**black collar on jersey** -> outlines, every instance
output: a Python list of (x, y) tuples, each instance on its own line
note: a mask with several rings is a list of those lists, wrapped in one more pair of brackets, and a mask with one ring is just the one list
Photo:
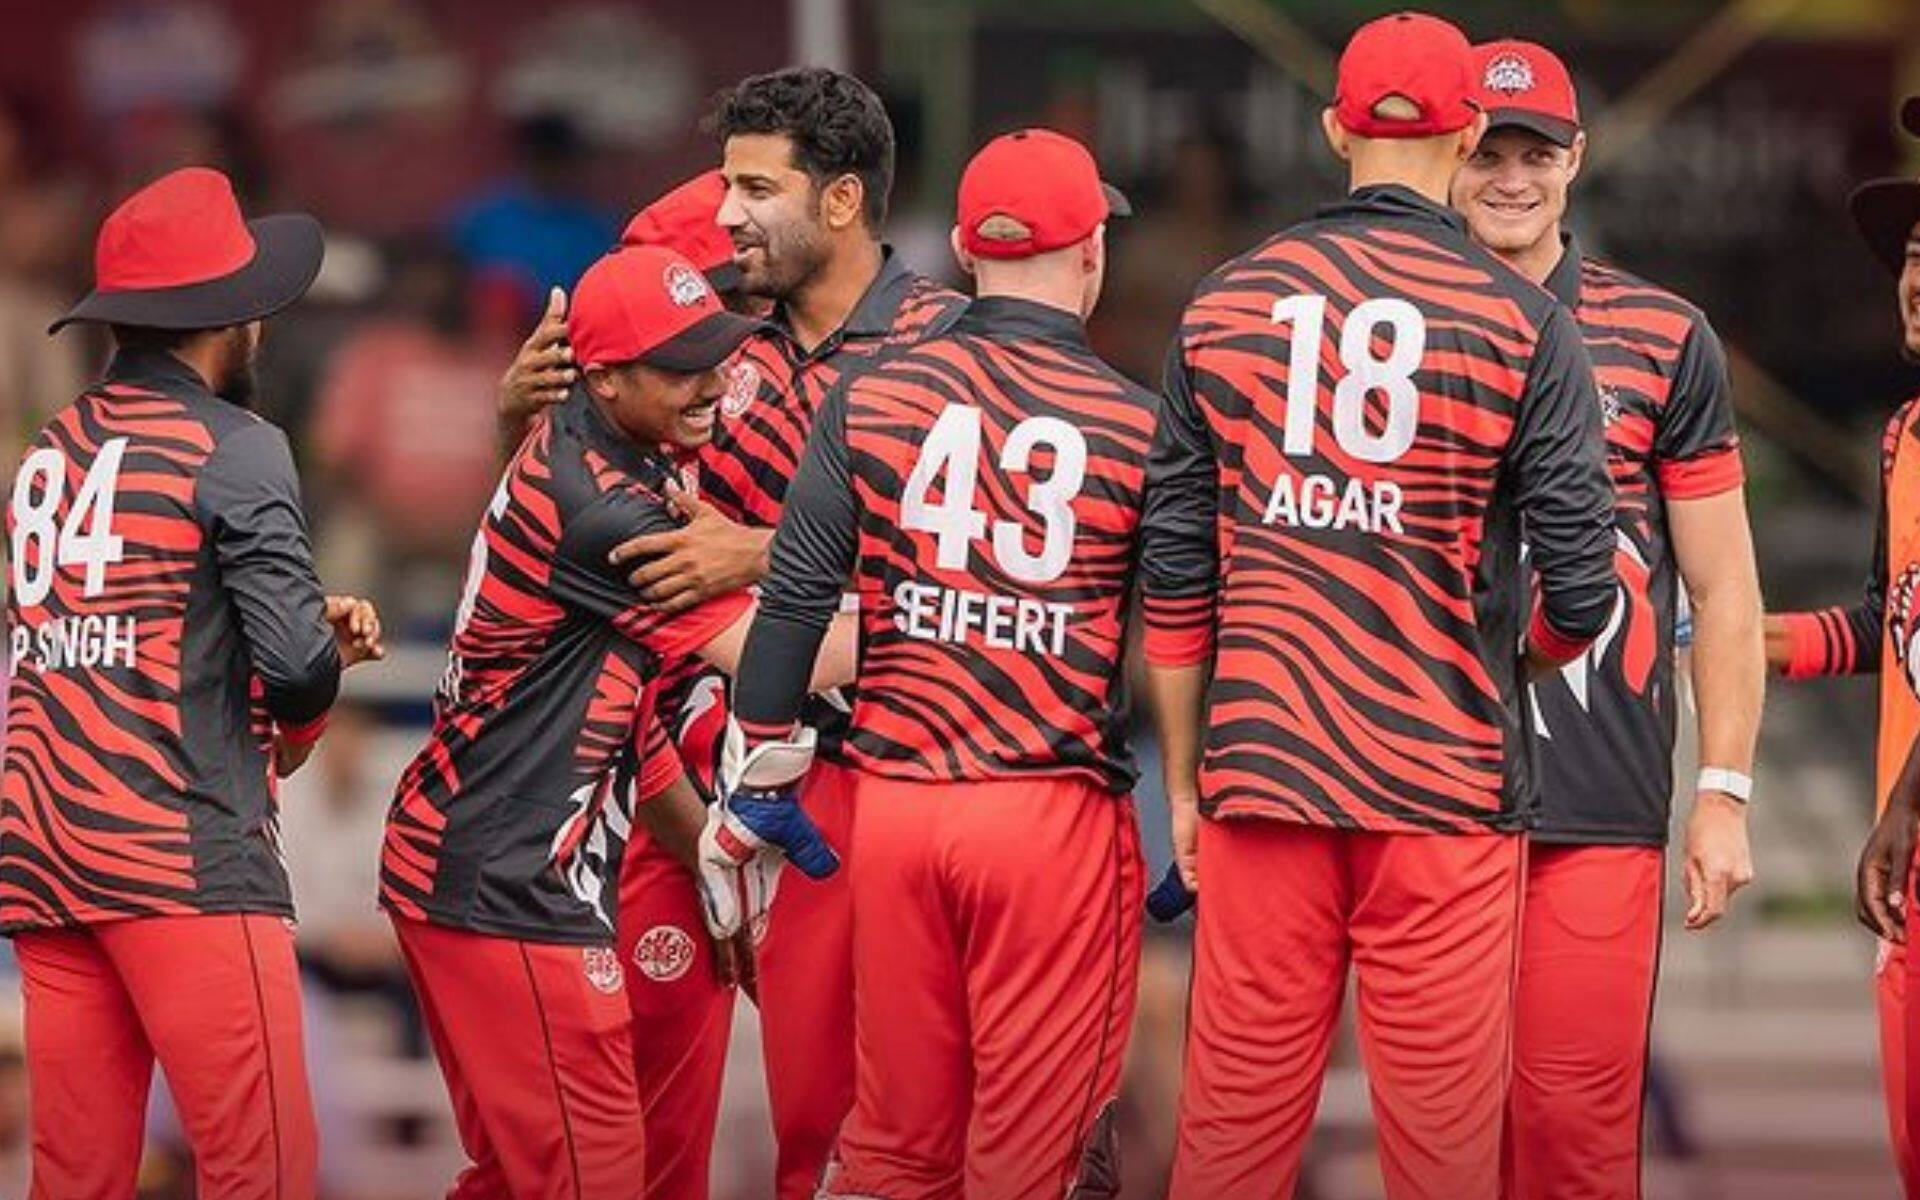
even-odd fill
[(1464, 218), (1446, 206), (1436, 203), (1410, 188), (1399, 184), (1366, 185), (1353, 191), (1343, 200), (1322, 207), (1316, 215), (1322, 219), (1361, 217), (1366, 218), (1390, 218), (1437, 221), (1463, 233), (1466, 229)]
[(664, 454), (634, 441), (615, 426), (588, 392), (583, 381), (578, 381), (554, 418), (588, 446), (602, 454), (615, 466), (629, 473), (638, 481), (656, 490), (660, 489), (666, 480), (674, 478), (674, 470)]
[(184, 362), (166, 351), (134, 347), (117, 349), (107, 368), (104, 380), (109, 383), (118, 383), (177, 398), (197, 397), (210, 399), (216, 398), (208, 382)]
[(1088, 344), (1084, 327), (1077, 315), (1056, 307), (1024, 299), (1004, 296), (985, 296), (973, 300), (953, 325), (954, 331), (982, 334), (1001, 340), (1031, 340), (1063, 343), (1083, 347)]
[(1578, 309), (1582, 273), (1583, 251), (1572, 233), (1562, 233), (1561, 238), (1561, 257), (1544, 282), (1544, 287), (1568, 310)]
[(831, 355), (847, 337), (882, 337), (890, 333), (902, 303), (917, 277), (898, 256), (891, 246), (883, 244), (881, 265), (878, 272), (841, 326), (830, 334), (809, 352), (802, 353), (794, 336), (784, 305), (776, 305), (769, 322), (789, 343), (797, 356), (804, 362)]

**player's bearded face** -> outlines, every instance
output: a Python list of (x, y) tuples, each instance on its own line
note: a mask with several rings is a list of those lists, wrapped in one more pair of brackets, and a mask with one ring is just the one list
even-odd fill
[(742, 273), (742, 290), (750, 295), (780, 300), (790, 296), (814, 277), (827, 255), (827, 234), (822, 222), (820, 191), (812, 178), (793, 164), (791, 141), (783, 135), (739, 134), (727, 140), (722, 167), (729, 187), (717, 218), (733, 239), (735, 263)]
[(1582, 146), (1563, 148), (1532, 132), (1505, 127), (1490, 131), (1454, 176), (1451, 198), (1453, 207), (1463, 215), (1474, 238), (1497, 253), (1515, 254), (1529, 249), (1555, 234), (1567, 207), (1569, 187), (1578, 172)]
[(1908, 358), (1920, 362), (1920, 223), (1917, 223), (1909, 235), (1905, 250), (1903, 269), (1898, 282), (1897, 293), (1902, 323), (1904, 348)]
[(705, 444), (713, 437), (717, 407), (726, 390), (726, 374), (721, 368), (690, 374), (664, 371), (637, 362), (610, 368), (589, 368), (588, 386), (614, 424), (635, 443), (691, 449)]
[(257, 389), (255, 370), (262, 329), (261, 323), (257, 321), (227, 329), (224, 341), (224, 361), (216, 391), (222, 398), (239, 407), (250, 408)]

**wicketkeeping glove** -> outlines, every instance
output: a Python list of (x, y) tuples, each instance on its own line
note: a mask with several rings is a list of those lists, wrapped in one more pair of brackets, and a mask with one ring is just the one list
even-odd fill
[(813, 760), (815, 732), (804, 727), (792, 741), (763, 743), (748, 753), (739, 727), (729, 721), (722, 757), (718, 801), (711, 807), (700, 841), (703, 888), (708, 900), (709, 925), (722, 937), (758, 920), (771, 905), (782, 860), (789, 861), (810, 878), (826, 878), (839, 868), (839, 858), (797, 801), (797, 790)]

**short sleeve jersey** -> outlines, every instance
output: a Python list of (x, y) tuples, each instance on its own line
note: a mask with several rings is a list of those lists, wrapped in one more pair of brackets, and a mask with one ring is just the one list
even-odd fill
[(8, 932), (162, 915), (238, 912), (292, 915), (269, 763), (274, 725), (309, 726), (325, 715), (337, 687), (340, 664), (312, 562), (293, 461), (282, 433), (262, 419), (215, 396), (192, 370), (163, 352), (130, 350), (116, 357), (104, 381), (61, 410), (32, 440), (17, 475), (7, 514), (12, 576), (8, 602), (11, 685), (0, 818), (0, 925)]
[(1538, 791), (1519, 667), (1524, 581), (1518, 557), (1524, 512), (1546, 587), (1546, 622), (1567, 637), (1592, 636), (1611, 597), (1612, 510), (1592, 374), (1571, 319), (1549, 296), (1470, 242), (1458, 216), (1405, 188), (1368, 187), (1229, 263), (1203, 282), (1186, 313), (1168, 375), (1170, 476), (1217, 508), (1216, 537), (1196, 543), (1151, 530), (1143, 556), (1151, 659), (1167, 665), (1166, 640), (1195, 642), (1187, 661), (1215, 652), (1201, 780), (1202, 811), (1371, 831), (1462, 833), (1523, 830), (1533, 817)]
[(1542, 743), (1542, 812), (1534, 835), (1544, 841), (1660, 845), (1666, 840), (1673, 783), (1672, 760), (1677, 703), (1674, 684), (1677, 572), (1667, 533), (1667, 502), (1713, 496), (1741, 487), (1743, 475), (1722, 345), (1703, 315), (1685, 300), (1609, 265), (1582, 256), (1578, 244), (1570, 240), (1546, 287), (1577, 319), (1595, 373), (1617, 506), (1615, 602), (1606, 626), (1590, 648), (1556, 675), (1534, 685), (1535, 727)]
[(382, 903), (402, 917), (531, 941), (600, 944), (612, 938), (619, 864), (631, 827), (631, 801), (642, 765), (651, 682), (741, 617), (751, 600), (736, 593), (671, 617), (643, 605), (607, 554), (627, 538), (674, 526), (663, 495), (670, 464), (620, 435), (578, 387), (571, 398), (537, 424), (502, 479), (475, 539), (447, 671), (437, 695), (431, 735), (400, 780), (388, 820), (382, 866)]

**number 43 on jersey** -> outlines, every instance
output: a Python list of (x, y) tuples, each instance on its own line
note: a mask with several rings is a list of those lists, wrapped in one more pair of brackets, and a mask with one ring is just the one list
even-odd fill
[[(967, 570), (975, 543), (988, 542), (992, 563), (1012, 582), (1032, 586), (1058, 581), (1072, 561), (1076, 526), (1073, 504), (1085, 481), (1088, 448), (1080, 430), (1060, 418), (1039, 415), (1020, 421), (1010, 431), (998, 455), (998, 468), (1009, 478), (1026, 478), (1024, 505), (1042, 524), (1038, 550), (1030, 548), (1027, 521), (1013, 519), (990, 520), (976, 505), (983, 454), (983, 411), (973, 405), (953, 404), (944, 408), (925, 438), (901, 497), (900, 528), (933, 535), (936, 566), (948, 573)], [(908, 579), (895, 588), (896, 628), (912, 638), (1056, 656), (1064, 653), (1067, 629), (1074, 615), (1073, 607), (1034, 598), (953, 588)], [(1051, 455), (1051, 470), (1036, 478), (1036, 459), (1043, 451)], [(944, 480), (938, 501), (930, 497), (937, 481)]]

